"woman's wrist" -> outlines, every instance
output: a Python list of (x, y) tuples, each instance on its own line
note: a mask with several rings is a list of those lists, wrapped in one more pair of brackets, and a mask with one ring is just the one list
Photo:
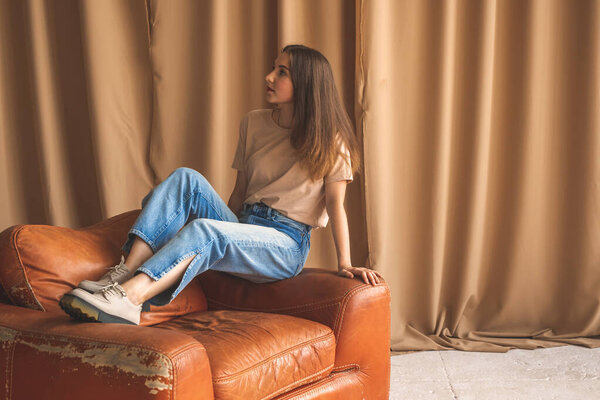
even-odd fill
[(338, 271), (340, 271), (344, 269), (344, 268), (348, 268), (352, 266), (351, 263), (347, 262), (349, 263), (338, 263)]

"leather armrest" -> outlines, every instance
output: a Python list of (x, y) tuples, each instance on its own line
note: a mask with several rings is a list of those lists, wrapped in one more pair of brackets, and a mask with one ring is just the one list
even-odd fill
[(213, 399), (213, 389), (209, 361), (204, 347), (190, 336), (177, 332), (163, 329), (115, 324), (84, 323), (75, 321), (64, 315), (44, 312), (11, 305), (0, 304), (0, 382), (7, 383), (0, 386), (0, 397), (19, 399), (59, 399), (74, 398), (107, 400), (118, 394), (118, 398), (145, 399), (179, 399)]
[(266, 312), (291, 315), (322, 323), (330, 327), (334, 332), (336, 339), (336, 357), (333, 373), (351, 369), (358, 370), (365, 388), (365, 399), (387, 399), (389, 394), (390, 354), (390, 294), (387, 284), (383, 283), (374, 286), (366, 284), (357, 278), (353, 279), (338, 276), (334, 271), (306, 267), (297, 277), (272, 283), (257, 284), (231, 275), (215, 271), (207, 271), (199, 276), (207, 299), (209, 310), (227, 309)]

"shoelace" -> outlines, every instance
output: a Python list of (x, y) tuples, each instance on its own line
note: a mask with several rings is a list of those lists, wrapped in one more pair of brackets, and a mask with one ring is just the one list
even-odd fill
[(119, 294), (123, 297), (127, 297), (127, 294), (117, 282), (114, 282), (98, 291), (108, 300), (108, 296), (111, 294)]
[(108, 273), (108, 277), (110, 282), (115, 282), (114, 277), (115, 277), (121, 274), (129, 271), (129, 269), (125, 266), (123, 262), (123, 258), (122, 258), (120, 263), (112, 267), (108, 267), (106, 268), (110, 271)]

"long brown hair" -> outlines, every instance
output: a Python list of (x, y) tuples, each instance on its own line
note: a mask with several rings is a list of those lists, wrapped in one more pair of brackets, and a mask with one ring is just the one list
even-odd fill
[[(310, 177), (315, 181), (323, 178), (331, 171), (339, 154), (349, 163), (354, 173), (360, 170), (361, 161), (358, 143), (350, 119), (340, 98), (335, 83), (331, 67), (327, 59), (318, 51), (302, 45), (288, 45), (283, 48), (282, 53), (287, 52), (290, 57), (290, 70), (293, 87), (293, 119), (290, 138), (292, 146), (297, 152), (301, 165), (306, 168)], [(340, 151), (336, 140), (340, 140), (350, 153), (349, 159)]]

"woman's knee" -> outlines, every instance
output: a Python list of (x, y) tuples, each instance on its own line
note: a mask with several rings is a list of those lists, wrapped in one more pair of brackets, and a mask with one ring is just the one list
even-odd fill
[(190, 221), (183, 229), (186, 229), (193, 237), (198, 238), (210, 238), (211, 241), (220, 242), (227, 241), (227, 234), (220, 228), (220, 224), (223, 221), (218, 221), (213, 219), (207, 218), (197, 218)]
[(204, 185), (208, 184), (208, 183), (204, 176), (199, 172), (193, 169), (185, 167), (179, 167), (173, 171), (167, 179), (176, 181), (178, 183), (187, 183), (193, 185)]

